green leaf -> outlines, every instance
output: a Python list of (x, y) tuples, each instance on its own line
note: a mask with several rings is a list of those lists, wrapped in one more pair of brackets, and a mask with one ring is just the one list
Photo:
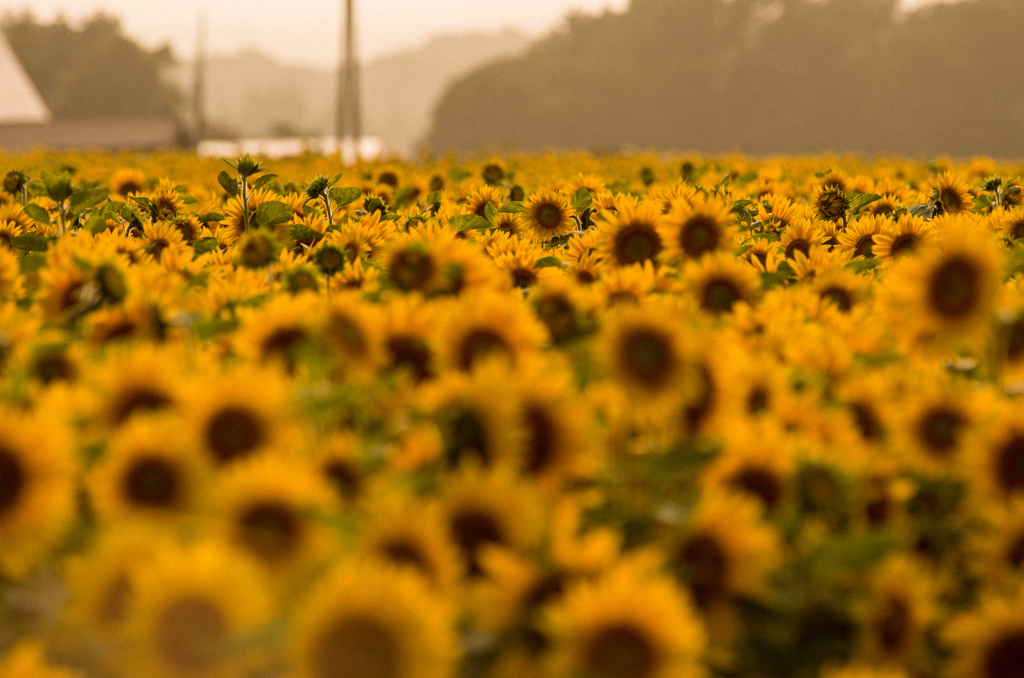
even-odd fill
[(196, 256), (215, 251), (219, 248), (219, 241), (213, 237), (206, 237), (196, 241), (193, 245), (194, 252)]
[(336, 174), (329, 180), (328, 186), (332, 186), (338, 182), (344, 174), (340, 172)]
[(822, 570), (831, 571), (838, 569), (863, 569), (877, 562), (899, 544), (898, 540), (892, 533), (876, 531), (857, 535), (838, 537), (824, 542), (811, 554), (810, 559), (813, 564)]
[(880, 266), (882, 262), (881, 258), (870, 258), (866, 259), (860, 259), (849, 262), (843, 267), (852, 270), (856, 273), (862, 273), (871, 270)]
[(217, 335), (231, 332), (238, 328), (240, 324), (238, 320), (229, 318), (227, 319), (212, 319), (201, 322), (195, 324), (194, 328), (196, 333), (201, 340), (205, 340)]
[(432, 191), (426, 196), (425, 200), (425, 204), (432, 205), (441, 203), (441, 191)]
[(293, 226), (290, 232), (290, 236), (292, 240), (319, 240), (323, 238), (324, 234), (319, 232), (304, 224), (298, 224), (300, 225)]
[(457, 231), (476, 230), (484, 230), (492, 227), (492, 224), (485, 218), (475, 214), (470, 214), (466, 215), (456, 215), (449, 220), (449, 224), (453, 226)]
[(851, 197), (849, 209), (850, 213), (855, 213), (860, 209), (876, 201), (881, 199), (881, 195), (870, 193), (861, 193)]
[(186, 195), (181, 198), (181, 202), (186, 205), (196, 204), (200, 202), (198, 198), (188, 195)]
[(198, 220), (204, 223), (217, 222), (223, 221), (226, 217), (222, 214), (213, 212), (197, 216)]
[(231, 197), (238, 197), (238, 188), (237, 181), (225, 171), (222, 171), (218, 176), (218, 182), (227, 194)]
[(44, 170), (42, 175), (47, 195), (56, 202), (60, 203), (70, 197), (73, 191), (71, 176), (68, 172), (63, 172), (59, 177), (49, 172)]
[(109, 196), (109, 190), (105, 188), (96, 188), (76, 191), (71, 196), (69, 209), (69, 213), (74, 216), (80, 215), (86, 210), (96, 206), (103, 202)]
[(936, 208), (936, 204), (933, 202), (928, 202), (915, 205), (906, 210), (911, 214), (922, 217), (927, 220), (932, 218)]
[(14, 236), (11, 240), (11, 245), (15, 248), (24, 251), (44, 252), (48, 249), (49, 241), (46, 237), (40, 234), (33, 233)]
[(541, 259), (536, 262), (533, 267), (535, 269), (551, 267), (558, 268), (563, 268), (563, 264), (562, 260), (555, 256), (549, 256)]
[(757, 172), (751, 171), (742, 175), (735, 179), (736, 183), (741, 184), (746, 184), (752, 182), (758, 178)]
[(36, 252), (30, 252), (21, 257), (19, 264), (19, 269), (22, 274), (32, 273), (42, 270), (46, 265), (47, 261), (47, 257), (43, 254)]
[(487, 220), (493, 224), (494, 220), (498, 215), (498, 208), (492, 203), (489, 202), (485, 204), (484, 215)]
[(107, 229), (107, 223), (108, 216), (99, 211), (91, 215), (84, 225), (85, 229), (94, 234), (101, 233)]
[(342, 188), (335, 188), (330, 190), (330, 197), (335, 202), (338, 207), (343, 207), (359, 200), (361, 196), (361, 190), (356, 187), (344, 187)]
[(591, 208), (593, 204), (593, 199), (589, 189), (582, 187), (573, 194), (571, 201), (571, 205), (576, 212), (583, 212), (583, 211)]
[(268, 174), (262, 176), (254, 182), (253, 181), (252, 188), (253, 190), (257, 190), (261, 188), (270, 182), (277, 178), (278, 175), (274, 174)]
[(22, 210), (35, 221), (46, 224), (50, 224), (51, 222), (50, 216), (47, 210), (41, 206), (33, 203), (28, 203)]
[(472, 173), (462, 168), (456, 167), (449, 171), (447, 177), (449, 181), (455, 182), (460, 181), (466, 178), (473, 176)]
[(510, 201), (501, 206), (499, 213), (523, 213), (527, 211), (524, 205), (521, 201)]
[(256, 213), (256, 223), (262, 227), (267, 227), (286, 223), (292, 220), (293, 216), (292, 208), (288, 205), (284, 203), (276, 201), (269, 201), (260, 204), (257, 208)]

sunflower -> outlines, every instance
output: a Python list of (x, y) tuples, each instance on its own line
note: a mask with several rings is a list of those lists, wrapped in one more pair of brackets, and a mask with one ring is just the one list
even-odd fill
[(854, 257), (871, 258), (873, 254), (874, 240), (875, 236), (880, 234), (892, 221), (883, 216), (874, 215), (865, 217), (855, 221), (848, 225), (847, 230), (837, 236), (840, 248), (851, 253)]
[(355, 434), (345, 433), (333, 433), (320, 436), (315, 440), (315, 449), (311, 463), (332, 489), (336, 498), (346, 505), (353, 504), (361, 499), (365, 491), (368, 478), (361, 454), (361, 438)]
[(954, 215), (970, 210), (972, 198), (966, 181), (950, 172), (944, 172), (938, 179), (934, 187), (936, 211), (936, 216), (942, 214)]
[(152, 562), (154, 556), (165, 550), (174, 548), (174, 542), (162, 533), (149, 531), (141, 523), (128, 526), (112, 526), (103, 530), (96, 541), (87, 552), (69, 559), (63, 563), (63, 575), (68, 588), (68, 604), (66, 618), (74, 632), (73, 648), (69, 648), (75, 655), (94, 656), (102, 668), (116, 672), (124, 649), (125, 623), (134, 593), (132, 582), (133, 573)]
[(880, 258), (885, 262), (890, 263), (896, 259), (912, 252), (935, 238), (936, 232), (933, 224), (916, 215), (905, 213), (898, 218), (895, 223), (891, 223), (883, 229), (881, 233), (873, 235), (874, 244), (871, 249), (872, 256)]
[(571, 209), (568, 202), (564, 196), (556, 191), (544, 189), (533, 194), (524, 202), (526, 222), (540, 240), (546, 240), (566, 234), (573, 229), (575, 225), (572, 219)]
[(513, 295), (494, 293), (480, 293), (450, 306), (442, 326), (439, 356), (443, 364), (451, 369), (467, 371), (482, 358), (500, 356), (514, 366), (540, 351), (545, 341), (547, 333), (543, 325), (533, 317), (529, 309), (522, 301), (522, 294), (517, 292)]
[(708, 466), (702, 477), (702, 488), (720, 488), (757, 498), (767, 512), (777, 512), (790, 493), (795, 469), (793, 442), (772, 419), (740, 426), (726, 434), (724, 446), (720, 456)]
[(545, 629), (551, 640), (549, 676), (587, 675), (596, 678), (696, 678), (704, 674), (700, 660), (707, 641), (706, 633), (687, 596), (668, 578), (647, 574), (639, 575), (624, 566), (610, 572), (594, 582), (583, 582), (566, 591), (562, 602), (549, 610)]
[(168, 179), (161, 179), (155, 189), (147, 196), (151, 202), (150, 212), (154, 220), (172, 221), (183, 206), (182, 197), (173, 183)]
[(203, 376), (202, 388), (196, 388), (188, 404), (187, 419), (202, 450), (216, 465), (222, 467), (269, 450), (285, 449), (298, 443), (288, 416), (290, 410), (289, 383), (281, 373), (272, 369), (258, 369), (248, 365), (246, 369), (236, 369)]
[(366, 502), (368, 521), (360, 527), (357, 550), (397, 568), (407, 568), (417, 573), (441, 599), (449, 599), (457, 590), (462, 571), (462, 556), (452, 540), (437, 502), (400, 494), (388, 494), (370, 499)]
[(686, 280), (700, 309), (709, 315), (718, 316), (729, 314), (739, 303), (752, 305), (760, 295), (761, 282), (755, 268), (727, 253), (721, 252), (704, 256), (700, 261), (689, 262), (685, 270)]
[(937, 588), (931, 577), (918, 562), (904, 554), (888, 558), (872, 576), (867, 599), (860, 608), (862, 653), (879, 664), (894, 666), (912, 666), (921, 661), (926, 650), (926, 634), (937, 616), (936, 600)]
[(971, 443), (972, 454), (969, 459), (968, 478), (982, 497), (1009, 499), (1024, 492), (1024, 421), (1020, 418), (1018, 409), (1008, 405), (997, 407), (993, 421), (987, 423), (984, 431), (979, 433), (979, 438)]
[(458, 646), (452, 609), (433, 594), (415, 573), (402, 569), (382, 567), (375, 561), (344, 563), (331, 572), (300, 609), (296, 622), (294, 638), (290, 644), (296, 678), (446, 678), (453, 674), (458, 656)]
[(616, 266), (629, 266), (634, 264), (647, 262), (658, 263), (667, 244), (671, 240), (671, 236), (667, 231), (659, 205), (653, 202), (641, 202), (623, 198), (617, 202), (617, 211), (602, 213), (603, 219), (598, 222), (597, 245), (599, 256)]
[(338, 364), (342, 374), (358, 378), (371, 376), (376, 373), (384, 358), (381, 340), (381, 319), (378, 307), (364, 302), (361, 295), (351, 292), (331, 298), (325, 315), (321, 319), (318, 334), (322, 335)]
[(991, 595), (984, 597), (978, 607), (952, 620), (945, 630), (945, 637), (953, 647), (953, 665), (949, 674), (954, 678), (1018, 678), (1024, 665), (1024, 584), (1010, 597)]
[(530, 291), (527, 301), (536, 316), (547, 328), (551, 343), (557, 346), (583, 336), (596, 326), (595, 314), (597, 302), (594, 296), (566, 275), (546, 280), (545, 285), (533, 287)]
[(466, 464), (450, 478), (445, 487), (441, 499), (442, 511), (451, 540), (458, 546), (462, 556), (465, 575), (475, 578), (483, 573), (480, 558), (485, 549), (493, 547), (505, 548), (520, 552), (532, 546), (538, 541), (542, 520), (542, 505), (533, 485), (520, 479), (509, 465), (484, 470), (473, 464)]
[(665, 259), (669, 261), (681, 261), (689, 259), (698, 259), (707, 254), (731, 249), (736, 232), (734, 215), (724, 201), (717, 197), (706, 197), (702, 194), (697, 194), (688, 201), (679, 202), (667, 215), (665, 219), (666, 231), (674, 235), (667, 239)]
[(250, 556), (264, 568), (271, 579), (286, 591), (321, 562), (334, 543), (326, 519), (337, 511), (336, 498), (323, 475), (310, 464), (298, 458), (280, 454), (269, 454), (239, 462), (219, 477), (215, 492), (217, 498), (213, 513), (214, 531), (225, 541)]
[(175, 227), (173, 223), (163, 220), (152, 223), (143, 224), (143, 234), (142, 238), (143, 248), (147, 255), (157, 262), (162, 262), (165, 255), (176, 256), (180, 257), (187, 252), (188, 245), (180, 230)]
[(799, 219), (793, 222), (782, 235), (779, 245), (783, 252), (783, 256), (787, 259), (793, 259), (797, 251), (809, 257), (813, 249), (824, 245), (829, 241), (829, 236), (825, 231), (821, 223), (815, 220)]
[(257, 364), (275, 364), (285, 369), (290, 374), (294, 374), (303, 358), (308, 357), (313, 353), (317, 330), (316, 323), (321, 314), (322, 300), (318, 295), (310, 293), (294, 296), (277, 295), (260, 307), (239, 309), (237, 314), (241, 325), (235, 333), (235, 340), (239, 355)]
[(889, 315), (893, 322), (918, 341), (960, 341), (970, 345), (980, 343), (988, 334), (995, 308), (996, 295), (1002, 278), (1003, 253), (990, 234), (981, 231), (955, 217), (941, 233), (933, 245), (922, 250), (921, 255), (903, 262), (886, 277), (884, 288)]
[(403, 292), (417, 291), (426, 294), (439, 285), (443, 273), (440, 258), (441, 249), (445, 246), (446, 240), (426, 237), (419, 230), (405, 234), (401, 234), (389, 242), (381, 256), (388, 279), (394, 287)]
[(637, 407), (647, 410), (676, 405), (688, 398), (698, 387), (693, 357), (697, 341), (678, 321), (676, 309), (665, 303), (651, 304), (645, 306), (616, 308), (609, 313), (598, 339), (598, 349), (601, 360), (610, 376), (622, 387)]
[(110, 185), (112, 193), (127, 199), (129, 195), (140, 193), (144, 190), (146, 183), (146, 176), (142, 171), (135, 168), (124, 168), (116, 170), (110, 180)]
[(151, 563), (134, 571), (129, 583), (133, 594), (125, 622), (130, 644), (126, 653), (127, 673), (162, 678), (232, 678), (250, 675), (260, 654), (254, 635), (269, 620), (272, 609), (264, 579), (248, 560), (218, 542), (202, 542), (187, 548), (166, 548), (155, 554)]
[(469, 212), (478, 216), (485, 217), (487, 204), (493, 206), (496, 211), (503, 205), (505, 196), (503, 190), (497, 187), (490, 185), (484, 185), (468, 196), (467, 200)]
[(589, 419), (585, 403), (578, 395), (570, 373), (566, 367), (548, 360), (536, 360), (516, 370), (512, 375), (518, 391), (519, 418), (525, 433), (522, 449), (522, 473), (535, 479), (541, 486), (557, 490), (564, 479), (585, 477), (593, 469), (586, 423)]
[(837, 268), (815, 277), (811, 284), (812, 290), (817, 293), (820, 299), (833, 305), (836, 309), (845, 314), (850, 313), (855, 307), (859, 308), (870, 295), (871, 287), (868, 279), (845, 268)]
[(391, 299), (384, 309), (381, 327), (381, 339), (386, 356), (382, 368), (385, 372), (402, 371), (416, 384), (435, 378), (438, 370), (436, 353), (438, 308), (416, 297)]
[(715, 607), (738, 598), (761, 599), (768, 591), (769, 577), (782, 561), (780, 541), (775, 529), (762, 523), (762, 511), (757, 500), (746, 496), (712, 490), (703, 494), (683, 526), (680, 534), (673, 535), (663, 547), (669, 566), (689, 590), (693, 600), (700, 611), (709, 612)]
[(165, 414), (133, 419), (114, 433), (101, 460), (91, 471), (88, 485), (93, 506), (99, 517), (115, 523), (135, 519), (158, 525), (195, 517), (204, 507), (212, 475), (212, 466), (209, 460), (199, 454), (197, 447), (182, 434), (182, 423), (178, 416)]
[(144, 344), (131, 344), (110, 351), (92, 371), (95, 382), (90, 391), (94, 404), (90, 409), (94, 411), (96, 422), (102, 430), (112, 430), (124, 425), (135, 415), (163, 411), (172, 411), (181, 407), (186, 400), (185, 381), (178, 367), (183, 363), (179, 347), (157, 347)]
[(452, 372), (440, 377), (423, 390), (421, 399), (423, 409), (437, 425), (442, 434), (444, 446), (442, 455), (445, 466), (450, 469), (458, 468), (469, 459), (488, 467), (497, 464), (519, 464), (526, 431), (517, 420), (519, 405), (517, 392), (508, 367), (501, 362), (492, 359), (484, 361), (468, 373)]
[(16, 579), (22, 578), (46, 550), (56, 543), (73, 516), (74, 506), (74, 464), (71, 453), (74, 448), (70, 445), (62, 425), (52, 419), (47, 421), (5, 408), (0, 408), (0, 419), (6, 423), (0, 429), (0, 542), (4, 545), (0, 552), (0, 574)]
[(652, 262), (646, 262), (638, 265), (626, 267), (608, 267), (601, 271), (601, 275), (592, 286), (594, 292), (604, 299), (605, 305), (610, 307), (620, 305), (637, 305), (647, 300), (658, 288), (660, 283), (665, 283), (664, 279), (659, 277), (659, 273)]
[(985, 530), (978, 530), (969, 536), (968, 548), (971, 570), (983, 583), (984, 590), (992, 592), (1011, 591), (1024, 580), (1024, 497), (1016, 496), (1005, 502), (985, 502), (979, 512), (984, 522)]

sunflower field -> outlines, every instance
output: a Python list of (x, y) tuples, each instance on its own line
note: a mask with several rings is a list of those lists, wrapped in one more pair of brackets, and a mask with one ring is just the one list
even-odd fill
[(1024, 666), (1024, 165), (940, 159), (547, 154), (364, 163), (341, 169), (337, 158), (200, 160), (192, 155), (34, 154), (0, 161), (0, 678), (1022, 678)]

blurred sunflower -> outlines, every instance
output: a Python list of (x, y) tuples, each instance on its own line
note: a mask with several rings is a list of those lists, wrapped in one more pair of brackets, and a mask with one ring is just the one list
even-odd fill
[(891, 223), (885, 227), (881, 233), (873, 235), (873, 245), (870, 251), (873, 257), (881, 258), (885, 263), (890, 263), (896, 259), (912, 252), (920, 246), (934, 239), (935, 235), (934, 226), (919, 216), (905, 213), (898, 218), (895, 223)]
[(944, 172), (938, 179), (934, 187), (935, 195), (936, 215), (942, 214), (955, 215), (970, 209), (972, 198), (968, 184), (961, 178), (950, 172)]
[(184, 549), (168, 548), (154, 554), (153, 560), (134, 572), (129, 584), (133, 593), (125, 621), (129, 644), (126, 653), (126, 668), (130, 674), (166, 678), (241, 678), (260, 668), (261, 652), (254, 635), (269, 619), (273, 611), (264, 579), (248, 560), (217, 542), (202, 542)]
[(777, 511), (791, 493), (795, 465), (793, 441), (782, 432), (773, 420), (748, 424), (727, 432), (723, 449), (720, 456), (707, 467), (701, 479), (701, 487), (726, 489), (757, 498), (768, 513)]
[(186, 520), (194, 520), (204, 508), (212, 476), (212, 464), (199, 453), (197, 446), (182, 434), (183, 424), (178, 416), (165, 414), (133, 419), (114, 433), (102, 458), (90, 473), (88, 484), (93, 506), (99, 518), (117, 523), (135, 520), (157, 526), (184, 525)]
[(859, 611), (862, 649), (864, 656), (881, 665), (912, 667), (921, 666), (927, 651), (927, 635), (938, 616), (936, 601), (938, 590), (931, 575), (916, 561), (902, 554), (887, 559), (872, 576), (867, 598)]
[(952, 667), (948, 675), (957, 678), (1015, 678), (1020, 675), (1024, 664), (1024, 586), (1020, 586), (1014, 595), (1010, 597), (991, 595), (984, 597), (978, 606), (953, 619), (945, 629), (945, 639), (952, 645), (953, 653)]
[(595, 678), (696, 678), (704, 674), (700, 661), (707, 641), (707, 635), (687, 596), (669, 579), (648, 574), (638, 574), (627, 568), (619, 568), (591, 583), (585, 582), (566, 590), (562, 603), (550, 609), (546, 629), (552, 641), (548, 676), (586, 675)]
[(0, 544), (0, 575), (16, 580), (24, 577), (41, 556), (59, 540), (73, 517), (75, 463), (72, 453), (74, 449), (61, 422), (52, 420), (47, 421), (3, 406), (0, 410), (0, 420), (5, 423), (0, 429)]
[(439, 353), (442, 364), (451, 369), (467, 371), (485, 357), (500, 357), (514, 366), (541, 350), (547, 334), (543, 325), (535, 319), (522, 300), (522, 293), (513, 294), (481, 293), (449, 306), (441, 330)]
[(716, 316), (730, 313), (736, 305), (741, 303), (752, 305), (760, 295), (761, 283), (755, 268), (727, 253), (708, 254), (699, 261), (689, 263), (685, 270), (687, 281), (700, 308), (706, 313)]
[(680, 261), (688, 259), (698, 259), (707, 253), (731, 249), (736, 232), (734, 225), (734, 216), (725, 203), (717, 197), (706, 197), (702, 194), (696, 194), (691, 200), (679, 202), (666, 216), (666, 230), (675, 235), (667, 240), (666, 254), (665, 258), (670, 261)]
[(328, 676), (371, 678), (447, 678), (453, 674), (459, 653), (452, 608), (433, 594), (414, 572), (381, 566), (375, 561), (344, 563), (335, 568), (299, 609), (290, 651), (296, 678), (324, 678)]
[(656, 264), (661, 260), (662, 252), (672, 237), (667, 232), (659, 206), (655, 203), (623, 198), (616, 203), (616, 211), (602, 213), (603, 219), (598, 222), (597, 237), (597, 254), (615, 266), (628, 266), (649, 261)]

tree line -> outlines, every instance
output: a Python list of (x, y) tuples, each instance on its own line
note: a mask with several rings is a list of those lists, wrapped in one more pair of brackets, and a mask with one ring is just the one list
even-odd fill
[(426, 145), (436, 150), (581, 148), (595, 151), (652, 148), (722, 152), (736, 150), (756, 154), (840, 151), (1024, 157), (1024, 91), (1017, 84), (1024, 60), (1018, 37), (1024, 33), (1024, 4), (1017, 0), (976, 0), (926, 6), (905, 14), (895, 0), (634, 0), (626, 13), (570, 17), (563, 28), (535, 44), (525, 56), (493, 63), (454, 83), (437, 107)]
[(175, 115), (182, 101), (181, 94), (164, 78), (165, 69), (175, 62), (170, 47), (147, 51), (123, 34), (119, 19), (101, 13), (93, 16), (78, 27), (71, 27), (63, 17), (47, 24), (38, 22), (31, 13), (4, 16), (0, 25), (16, 55), (55, 119), (168, 116)]

